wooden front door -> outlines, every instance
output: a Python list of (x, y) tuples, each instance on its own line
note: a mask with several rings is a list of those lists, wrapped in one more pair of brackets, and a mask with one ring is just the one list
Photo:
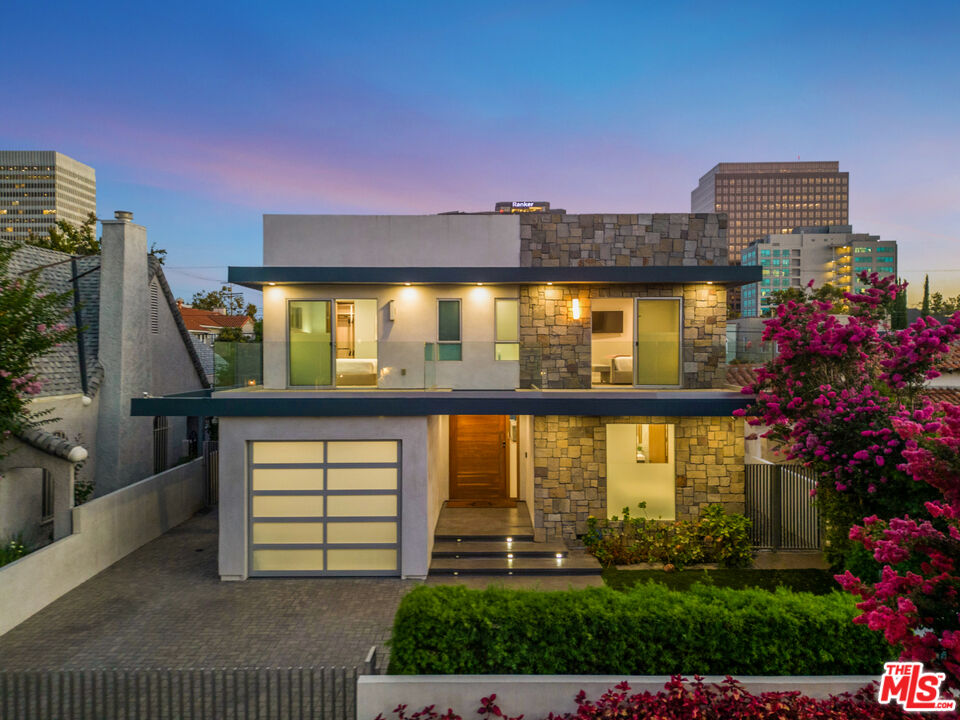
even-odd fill
[(450, 479), (449, 496), (451, 505), (495, 505), (500, 506), (513, 504), (509, 497), (508, 474), (508, 416), (496, 415), (451, 415), (450, 420)]

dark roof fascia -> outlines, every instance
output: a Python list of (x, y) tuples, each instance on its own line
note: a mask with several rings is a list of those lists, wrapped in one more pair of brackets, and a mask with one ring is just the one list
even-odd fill
[(214, 397), (201, 391), (155, 398), (135, 398), (131, 400), (131, 415), (136, 416), (302, 417), (345, 417), (486, 414), (619, 416), (698, 416), (713, 417), (730, 416), (735, 409), (747, 407), (753, 399), (736, 391), (663, 393), (652, 391), (613, 393), (607, 391), (547, 392), (526, 391), (454, 392), (343, 393), (325, 392), (309, 396), (299, 393), (266, 396), (253, 393)]
[(726, 266), (652, 266), (638, 267), (604, 266), (564, 267), (329, 267), (261, 266), (231, 267), (227, 270), (229, 282), (260, 290), (266, 284), (474, 284), (479, 282), (493, 284), (616, 284), (713, 283), (734, 286), (762, 281), (762, 268), (758, 266)]
[(158, 284), (162, 291), (172, 314), (174, 320), (200, 382), (202, 388), (209, 388), (210, 384), (208, 380), (201, 361), (195, 348), (189, 332), (186, 327), (174, 296), (162, 270), (162, 264), (152, 254), (149, 258), (149, 281), (156, 277)]

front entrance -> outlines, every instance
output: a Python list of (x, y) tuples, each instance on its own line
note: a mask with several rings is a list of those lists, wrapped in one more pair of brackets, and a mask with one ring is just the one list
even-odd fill
[(505, 415), (452, 415), (450, 419), (449, 505), (453, 507), (512, 507), (516, 502), (510, 498), (508, 464), (509, 419)]

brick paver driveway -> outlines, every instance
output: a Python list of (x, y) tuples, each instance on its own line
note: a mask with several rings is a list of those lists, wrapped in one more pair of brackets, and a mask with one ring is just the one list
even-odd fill
[(418, 582), (384, 578), (264, 578), (232, 583), (221, 583), (217, 574), (217, 521), (215, 513), (197, 516), (131, 554), (0, 637), (0, 669), (65, 668), (202, 667), (360, 665), (371, 645), (377, 645), (382, 658), (398, 602)]

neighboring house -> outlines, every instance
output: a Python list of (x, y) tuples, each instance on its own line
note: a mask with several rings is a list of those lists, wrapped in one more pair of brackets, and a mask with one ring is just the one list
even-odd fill
[(14, 452), (0, 461), (0, 540), (19, 533), (32, 545), (69, 534), (75, 480), (94, 484), (94, 496), (103, 495), (159, 472), (195, 450), (203, 429), (199, 418), (159, 418), (131, 417), (129, 398), (198, 390), (209, 387), (159, 262), (147, 254), (146, 229), (132, 223), (128, 213), (118, 213), (118, 220), (104, 221), (101, 256), (72, 257), (68, 254), (27, 245), (16, 252), (10, 271), (25, 274), (40, 267), (43, 284), (53, 292), (73, 291), (79, 308), (66, 319), (80, 328), (77, 340), (60, 346), (39, 360), (35, 369), (45, 385), (30, 407), (58, 419), (9, 442)]
[(442, 505), (505, 506), (524, 500), (537, 542), (571, 540), (586, 531), (588, 517), (613, 515), (646, 500), (648, 517), (693, 518), (709, 503), (722, 503), (729, 511), (744, 511), (743, 425), (730, 414), (749, 400), (725, 388), (726, 289), (759, 280), (760, 269), (728, 265), (725, 217), (713, 214), (590, 214), (530, 213), (421, 216), (264, 216), (264, 266), (229, 268), (230, 282), (264, 291), (263, 385), (188, 397), (133, 399), (134, 415), (219, 415), (220, 451), (220, 576), (227, 581), (267, 575), (426, 575)]
[(184, 323), (190, 335), (201, 343), (211, 346), (222, 330), (229, 328), (236, 328), (246, 337), (251, 339), (255, 336), (254, 327), (254, 320), (247, 315), (227, 315), (224, 307), (213, 310), (200, 309), (185, 305), (182, 299), (177, 299), (177, 305), (183, 318)]

